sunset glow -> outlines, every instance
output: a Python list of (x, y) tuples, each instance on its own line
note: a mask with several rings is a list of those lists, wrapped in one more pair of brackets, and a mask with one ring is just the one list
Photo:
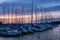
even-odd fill
[[(18, 13), (17, 17), (14, 13), (13, 15), (9, 14), (10, 15), (6, 14), (4, 15), (0, 15), (0, 22), (5, 23), (23, 23), (21, 22), (26, 23), (27, 23), (31, 22), (31, 14), (27, 15), (29, 14), (23, 15), (19, 15)], [(39, 14), (33, 14), (33, 20), (32, 21), (35, 22), (37, 20), (41, 20), (41, 14), (42, 13), (37, 13)], [(49, 13), (53, 15), (50, 15), (54, 18), (59, 17), (60, 13), (59, 15), (60, 12), (53, 12)], [(43, 18), (42, 19), (45, 19), (45, 16), (46, 14), (48, 19), (49, 17), (48, 11), (45, 15), (43, 12), (42, 16), (43, 14)], [(36, 18), (37, 18), (37, 19), (36, 20)]]

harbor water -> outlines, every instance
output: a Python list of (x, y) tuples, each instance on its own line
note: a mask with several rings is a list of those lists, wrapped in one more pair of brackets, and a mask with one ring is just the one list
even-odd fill
[(32, 34), (25, 35), (18, 37), (0, 37), (0, 40), (60, 40), (60, 25), (56, 25), (58, 26), (54, 28), (46, 31), (40, 32), (36, 32)]

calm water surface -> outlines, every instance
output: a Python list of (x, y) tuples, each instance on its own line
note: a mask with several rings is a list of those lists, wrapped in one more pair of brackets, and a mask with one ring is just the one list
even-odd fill
[(26, 35), (18, 37), (7, 37), (9, 38), (5, 37), (0, 37), (0, 40), (60, 40), (60, 25), (57, 26), (59, 27), (56, 27), (51, 30), (46, 31), (42, 32), (38, 32), (33, 34)]

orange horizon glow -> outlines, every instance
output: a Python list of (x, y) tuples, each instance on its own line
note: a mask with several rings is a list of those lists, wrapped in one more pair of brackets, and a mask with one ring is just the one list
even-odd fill
[[(28, 15), (27, 13), (26, 15), (19, 15), (18, 13), (17, 16), (15, 14), (12, 15), (12, 14), (10, 14), (8, 15), (8, 14), (5, 14), (5, 15), (0, 15), (0, 22), (7, 24), (6, 23), (22, 23), (23, 22), (23, 23), (28, 23), (28, 22), (31, 22), (31, 14)], [(35, 22), (36, 20), (41, 20), (41, 13), (35, 14), (33, 13), (33, 18), (32, 21), (34, 21)], [(60, 16), (60, 14), (59, 14), (60, 12), (51, 12), (52, 15), (51, 15), (52, 17), (59, 17)], [(43, 18), (42, 19), (44, 19), (46, 14), (48, 19), (49, 18), (49, 15), (48, 12), (45, 14), (44, 13), (42, 15)], [(58, 14), (55, 14), (58, 13)], [(37, 17), (35, 18), (35, 17)], [(37, 18), (37, 19), (36, 19)]]

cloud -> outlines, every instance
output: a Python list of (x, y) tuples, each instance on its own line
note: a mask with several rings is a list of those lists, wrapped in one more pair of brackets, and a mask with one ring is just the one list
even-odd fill
[[(37, 10), (38, 8), (41, 8), (41, 4), (44, 8), (47, 8), (51, 10), (53, 10), (53, 7), (54, 9), (59, 10), (60, 8), (56, 7), (56, 8), (54, 8), (56, 6), (60, 5), (60, 0), (34, 0), (34, 5), (36, 5), (37, 6)], [(24, 3), (25, 9), (26, 11), (28, 10), (29, 12), (31, 12), (31, 9), (29, 10), (29, 8), (31, 8), (32, 0), (1, 0), (0, 3), (4, 3), (3, 5), (8, 6), (5, 4), (7, 2), (11, 4), (11, 3), (15, 3), (16, 6), (18, 7), (19, 5), (22, 5), (23, 6)], [(26, 10), (26, 9), (28, 9)], [(5, 3), (4, 2), (5, 2)], [(17, 4), (16, 3), (17, 3)], [(18, 5), (18, 6), (17, 5)], [(52, 9), (51, 8), (52, 8)], [(54, 11), (55, 11), (55, 10)]]
[(6, 2), (8, 0), (0, 0), (0, 3)]
[[(9, 2), (12, 2), (15, 1), (15, 0), (0, 0), (0, 3), (8, 2), (9, 3)], [(17, 1), (17, 0), (16, 0)]]

